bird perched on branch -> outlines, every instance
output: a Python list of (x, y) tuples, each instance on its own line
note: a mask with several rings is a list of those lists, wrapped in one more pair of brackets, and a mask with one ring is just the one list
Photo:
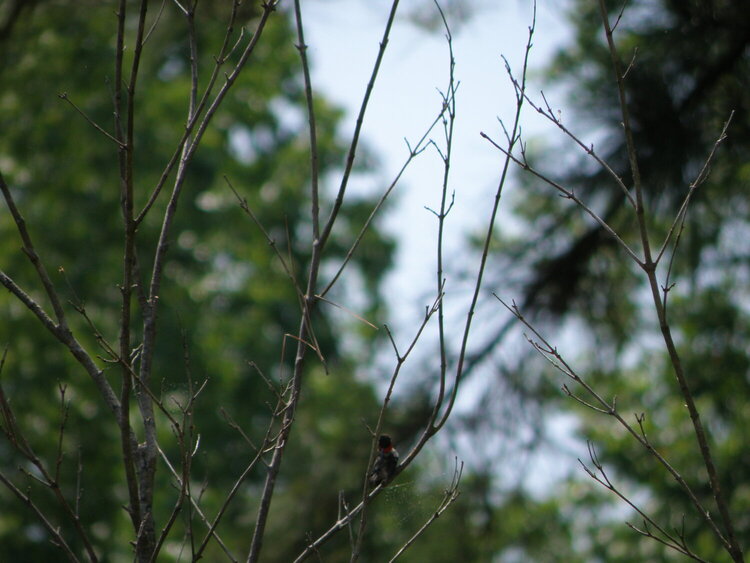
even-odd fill
[(397, 451), (393, 446), (390, 436), (386, 435), (381, 435), (378, 444), (378, 455), (374, 462), (369, 475), (369, 482), (374, 486), (381, 484), (387, 484), (394, 476), (398, 463), (399, 455)]

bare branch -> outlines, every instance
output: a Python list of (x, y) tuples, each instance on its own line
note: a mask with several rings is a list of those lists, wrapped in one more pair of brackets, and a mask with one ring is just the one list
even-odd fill
[[(32, 499), (30, 493), (21, 491), (4, 473), (0, 471), (0, 482), (6, 487), (21, 501), (32, 511), (50, 535), (54, 545), (58, 546), (65, 554), (69, 560), (76, 563), (80, 561), (62, 535), (59, 526), (54, 525)], [(93, 557), (90, 561), (98, 561), (95, 554), (92, 553)]]
[(345, 163), (345, 167), (339, 187), (332, 209), (320, 237), (319, 244), (324, 246), (330, 235), (343, 202), (358, 147), (359, 140), (370, 98), (388, 43), (392, 27), (398, 8), (399, 0), (393, 0), (380, 43), (380, 47), (361, 103)]
[[(707, 562), (693, 553), (686, 543), (684, 537), (678, 538), (668, 532), (640, 508), (628, 497), (615, 486), (608, 476), (591, 441), (587, 442), (590, 459), (595, 469), (590, 469), (580, 459), (578, 460), (588, 475), (598, 483), (613, 493), (639, 514), (643, 518), (644, 528), (640, 529), (629, 523), (626, 524), (636, 532), (652, 539), (696, 561)], [(651, 527), (658, 531), (659, 535), (652, 533)]]
[(377, 330), (377, 326), (370, 322), (366, 319), (355, 313), (346, 307), (342, 305), (329, 300), (320, 295), (316, 295), (317, 298), (326, 303), (344, 311), (359, 321), (376, 330)]
[(6, 203), (15, 223), (19, 234), (23, 243), (22, 249), (32, 264), (52, 306), (57, 322), (59, 326), (55, 326), (55, 331), (68, 331), (64, 309), (52, 282), (42, 261), (37, 253), (26, 226), (26, 222), (17, 207), (11, 191), (4, 178), (0, 172), (0, 188)]
[(299, 52), (303, 74), (305, 95), (308, 118), (308, 129), (310, 144), (310, 162), (311, 196), (312, 235), (314, 240), (319, 240), (320, 234), (319, 174), (317, 132), (310, 69), (307, 57), (307, 46), (304, 39), (304, 29), (300, 4), (300, 0), (294, 0), (295, 21), (298, 40), (297, 48)]
[(374, 219), (400, 181), (403, 174), (417, 156), (421, 154), (429, 143), (429, 136), (434, 128), (441, 120), (446, 110), (445, 105), (439, 114), (427, 129), (423, 135), (413, 147), (406, 141), (407, 147), (409, 152), (405, 161), (396, 175), (373, 208), (371, 212), (348, 251), (344, 259), (336, 272), (326, 286), (320, 293), (321, 297), (325, 296), (332, 288), (338, 280), (354, 254), (364, 236), (369, 230)]
[(510, 306), (499, 298), (497, 299), (525, 326), (533, 333), (539, 343), (534, 346), (551, 364), (585, 390), (588, 395), (594, 399), (595, 405), (580, 399), (567, 390), (569, 395), (589, 408), (612, 417), (647, 451), (659, 462), (681, 487), (695, 507), (698, 513), (706, 522), (720, 539), (725, 541), (721, 532), (707, 509), (703, 506), (695, 493), (682, 476), (652, 444), (643, 431), (637, 430), (621, 416), (616, 407), (616, 401), (608, 402), (599, 394), (564, 360), (555, 347), (550, 344), (529, 322), (514, 303)]
[[(452, 411), (463, 375), (468, 345), (474, 314), (482, 287), (483, 279), (489, 255), (489, 249), (495, 227), (495, 223), (501, 198), (510, 167), (511, 159), (506, 155), (502, 168), (486, 229), (479, 266), (475, 278), (473, 294), (466, 317), (452, 390), (450, 392), (448, 402), (439, 420), (433, 425), (435, 432), (443, 427)], [(526, 86), (527, 73), (530, 53), (536, 25), (536, 2), (534, 2), (533, 9), (532, 23), (529, 27), (520, 82), (515, 86), (522, 95), (518, 95), (513, 122), (508, 139), (507, 155), (512, 154), (513, 149), (519, 138), (520, 122)], [(443, 383), (439, 399), (436, 403), (435, 417), (441, 407)], [(415, 448), (412, 453), (416, 455), (420, 448)], [(510, 68), (506, 61), (506, 68), (510, 74)]]
[[(65, 517), (73, 527), (90, 561), (97, 561), (98, 559), (88, 535), (81, 522), (78, 512), (78, 496), (76, 496), (75, 505), (71, 506), (61, 489), (59, 480), (63, 454), (62, 444), (67, 413), (67, 406), (65, 402), (64, 387), (60, 386), (61, 400), (61, 419), (59, 425), (57, 452), (54, 474), (51, 474), (44, 462), (36, 453), (20, 428), (2, 385), (0, 385), (0, 411), (3, 423), (3, 431), (13, 448), (29, 462), (37, 471), (33, 474), (20, 467), (23, 473), (52, 492)], [(67, 552), (72, 553), (60, 535), (59, 527), (53, 528), (47, 517), (32, 500), (29, 492), (24, 493), (4, 474), (0, 471), (0, 481), (16, 496), (30, 507), (51, 534), (57, 544)], [(0, 373), (4, 366), (7, 349), (0, 361)], [(73, 560), (78, 560), (72, 555)]]
[(456, 466), (451, 484), (446, 490), (443, 498), (433, 514), (428, 519), (423, 525), (396, 553), (389, 561), (392, 562), (399, 558), (429, 527), (432, 524), (442, 515), (459, 496), (459, 492), (458, 488), (460, 481), (463, 468), (463, 462), (459, 463), (456, 459)]
[(481, 133), (482, 137), (486, 139), (507, 157), (524, 170), (530, 173), (546, 183), (558, 191), (564, 197), (571, 200), (583, 210), (613, 238), (639, 266), (643, 267), (643, 261), (630, 247), (611, 226), (577, 196), (574, 191), (568, 189), (548, 177), (529, 165), (525, 159), (522, 160), (518, 158), (505, 148), (500, 146), (486, 134)]
[(708, 439), (700, 415), (683, 369), (682, 363), (673, 340), (660, 294), (660, 290), (656, 275), (656, 263), (652, 258), (648, 229), (646, 223), (643, 196), (643, 189), (625, 92), (623, 74), (606, 6), (604, 0), (598, 0), (607, 43), (611, 57), (620, 104), (626, 144), (636, 196), (636, 214), (644, 254), (643, 269), (648, 278), (653, 300), (666, 348), (669, 355), (682, 397), (687, 407), (704, 464), (708, 475), (710, 487), (724, 527), (726, 531), (726, 538), (714, 526), (714, 532), (734, 561), (739, 562), (744, 560), (740, 543), (737, 539), (732, 518), (722, 490)]
[(543, 92), (540, 93), (544, 102), (544, 109), (535, 102), (525, 93), (525, 99), (532, 108), (551, 122), (576, 144), (611, 176), (626, 198), (633, 208), (636, 209), (636, 202), (628, 187), (625, 184), (622, 179), (611, 167), (607, 162), (596, 153), (593, 144), (586, 144), (563, 123), (559, 113), (555, 113), (552, 109)]
[[(720, 134), (714, 144), (701, 169), (689, 187), (688, 191), (679, 209), (656, 258), (655, 263), (659, 263), (676, 230), (681, 232), (687, 213), (688, 207), (694, 193), (707, 179), (710, 171), (710, 166), (714, 159), (720, 145), (727, 137), (727, 131), (734, 115), (734, 111), (732, 111), (724, 125)], [(675, 250), (676, 252), (677, 243), (675, 243)]]
[(304, 293), (297, 280), (292, 269), (290, 260), (287, 260), (279, 250), (274, 239), (270, 235), (250, 207), (246, 199), (240, 196), (228, 178), (224, 176), (225, 181), (237, 199), (241, 208), (245, 214), (247, 214), (261, 231), (281, 263), (283, 268), (293, 285), (299, 299), (303, 299)]
[(117, 144), (120, 148), (124, 148), (125, 146), (123, 142), (113, 136), (96, 123), (71, 100), (66, 92), (63, 92), (57, 95), (62, 100), (66, 101), (78, 113), (93, 127), (107, 138)]
[(25, 226), (25, 221), (16, 207), (9, 187), (0, 171), (0, 188), (16, 223), (24, 243), (24, 250), (34, 265), (55, 311), (57, 324), (36, 301), (17, 285), (15, 281), (6, 274), (0, 270), (0, 283), (7, 289), (36, 316), (41, 323), (55, 338), (65, 346), (86, 371), (96, 384), (103, 399), (108, 408), (119, 418), (120, 412), (120, 403), (102, 371), (98, 368), (93, 359), (73, 335), (68, 327), (63, 308), (58, 296), (44, 266), (35, 251), (29, 234)]

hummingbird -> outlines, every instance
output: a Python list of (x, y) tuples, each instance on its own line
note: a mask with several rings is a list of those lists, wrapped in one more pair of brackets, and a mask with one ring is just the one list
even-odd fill
[(381, 484), (385, 485), (393, 478), (398, 464), (399, 455), (397, 451), (393, 446), (390, 436), (386, 435), (381, 435), (378, 442), (378, 455), (375, 460), (369, 474), (369, 482), (374, 486)]

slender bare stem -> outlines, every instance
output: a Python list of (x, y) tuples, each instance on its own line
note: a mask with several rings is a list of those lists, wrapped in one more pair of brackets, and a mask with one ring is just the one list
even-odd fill
[(720, 144), (727, 138), (727, 132), (734, 114), (733, 110), (725, 123), (719, 136), (715, 142), (700, 171), (690, 185), (687, 193), (679, 209), (656, 258), (655, 263), (659, 263), (675, 232), (684, 222), (689, 204), (695, 191), (704, 183), (708, 176), (710, 170), (710, 166), (713, 161)]
[[(125, 26), (127, 3), (121, 1), (119, 6), (116, 63), (115, 106), (115, 134), (118, 141), (118, 151), (120, 178), (120, 195), (124, 238), (123, 261), (123, 279), (121, 287), (121, 299), (120, 336), (119, 340), (120, 356), (125, 362), (129, 361), (131, 346), (131, 295), (135, 281), (133, 277), (135, 257), (135, 225), (133, 219), (133, 171), (136, 85), (141, 56), (147, 4), (145, 0), (140, 5), (139, 24), (127, 91), (123, 94), (123, 64), (125, 45)], [(139, 480), (141, 476), (136, 472), (130, 422), (130, 403), (132, 383), (130, 366), (122, 363), (120, 401), (122, 406), (119, 422), (124, 467), (129, 497), (128, 511), (134, 530), (139, 530), (143, 524), (142, 501)], [(139, 550), (139, 556), (143, 559), (148, 546)]]
[[(21, 455), (36, 469), (37, 473), (33, 474), (22, 469), (23, 473), (28, 477), (32, 478), (51, 491), (56, 500), (62, 509), (63, 513), (75, 530), (90, 561), (97, 561), (98, 557), (80, 519), (77, 508), (77, 496), (75, 505), (71, 505), (61, 489), (59, 479), (63, 454), (62, 445), (65, 424), (67, 417), (67, 408), (64, 395), (64, 387), (60, 386), (61, 398), (61, 418), (58, 436), (58, 449), (54, 472), (51, 472), (43, 461), (36, 453), (20, 428), (2, 385), (0, 385), (0, 413), (3, 423), (2, 430), (15, 450)], [(5, 475), (0, 472), (0, 481), (20, 499), (26, 503), (37, 515), (48, 530), (66, 553), (69, 549), (63, 540), (60, 544), (61, 538), (59, 528), (51, 531), (49, 520), (31, 499), (30, 492), (22, 493), (18, 487)], [(0, 365), (0, 372), (5, 363), (5, 352)]]
[(319, 177), (317, 131), (314, 106), (313, 91), (307, 54), (308, 46), (305, 42), (300, 0), (294, 0), (295, 21), (298, 40), (297, 46), (300, 56), (304, 82), (305, 98), (308, 117), (308, 129), (310, 144), (310, 168), (312, 217), (313, 239), (318, 240), (320, 235), (319, 188)]
[(392, 27), (398, 8), (399, 0), (393, 0), (380, 43), (380, 47), (362, 100), (356, 121), (355, 127), (349, 147), (345, 167), (334, 204), (320, 237), (320, 244), (324, 245), (329, 237), (343, 202), (356, 155), (359, 140), (369, 102), (389, 40)]
[[(0, 472), (0, 482), (18, 498), (22, 502), (28, 506), (50, 535), (54, 544), (62, 550), (70, 561), (78, 563), (80, 560), (75, 554), (61, 533), (60, 527), (52, 523), (32, 499), (30, 493), (21, 491), (3, 472)], [(94, 553), (92, 558), (90, 555), (90, 561), (98, 561)]]
[(68, 327), (64, 311), (58, 296), (42, 262), (35, 249), (23, 218), (16, 205), (10, 189), (0, 171), (0, 189), (16, 224), (24, 245), (23, 250), (32, 262), (52, 304), (57, 323), (50, 317), (41, 306), (8, 275), (0, 270), (0, 283), (7, 289), (34, 314), (41, 323), (55, 338), (65, 346), (94, 381), (106, 405), (119, 419), (120, 413), (120, 402), (102, 371), (96, 364), (91, 356), (78, 341)]
[[(707, 563), (705, 560), (694, 554), (687, 544), (684, 538), (676, 537), (655, 521), (639, 507), (611, 481), (593, 445), (589, 441), (588, 446), (589, 456), (595, 470), (590, 469), (582, 460), (578, 460), (588, 475), (598, 483), (613, 493), (635, 511), (643, 518), (644, 528), (640, 529), (628, 522), (628, 526), (635, 531), (660, 543), (696, 561)], [(660, 534), (656, 536), (650, 529), (654, 528)]]
[[(453, 409), (463, 374), (464, 363), (466, 356), (473, 318), (481, 290), (484, 274), (489, 256), (489, 249), (495, 227), (495, 223), (503, 191), (510, 167), (511, 159), (507, 155), (512, 154), (514, 148), (520, 137), (520, 120), (525, 97), (528, 64), (536, 22), (536, 3), (534, 1), (532, 23), (529, 27), (527, 43), (525, 49), (523, 66), (520, 83), (514, 83), (516, 88), (516, 105), (513, 124), (507, 137), (508, 141), (506, 156), (504, 160), (484, 238), (481, 257), (475, 280), (471, 302), (467, 313), (456, 370), (455, 380), (449, 396), (448, 403), (441, 416), (434, 426), (436, 431), (443, 427), (447, 421)], [(506, 60), (506, 70), (511, 76), (510, 67)]]
[[(449, 83), (447, 91), (443, 97), (444, 116), (443, 121), (445, 147), (444, 151), (438, 150), (443, 162), (443, 176), (442, 180), (440, 210), (436, 213), (438, 224), (437, 245), (436, 286), (439, 296), (443, 293), (445, 288), (444, 269), (444, 254), (443, 249), (446, 219), (453, 204), (448, 205), (448, 199), (453, 141), (456, 111), (456, 101), (455, 97), (457, 86), (455, 82), (455, 60), (453, 52), (451, 32), (443, 13), (436, 1), (436, 5), (443, 21), (449, 52)], [(429, 424), (430, 427), (434, 426), (445, 396), (447, 371), (448, 367), (446, 337), (445, 338), (444, 300), (441, 299), (438, 305), (438, 343), (440, 359), (438, 392)]]
[(429, 143), (429, 136), (434, 128), (442, 119), (447, 108), (444, 107), (416, 144), (412, 148), (409, 144), (409, 153), (406, 159), (396, 175), (373, 208), (371, 212), (348, 251), (344, 259), (336, 272), (326, 286), (320, 293), (321, 297), (325, 296), (332, 288), (336, 283), (344, 271), (354, 254), (364, 236), (369, 229), (374, 219), (385, 203), (388, 198), (399, 183), (402, 176), (413, 160), (423, 152)]
[(551, 122), (590, 156), (600, 166), (610, 175), (621, 190), (629, 203), (635, 209), (637, 204), (632, 194), (621, 178), (602, 157), (599, 156), (594, 149), (593, 144), (586, 144), (563, 123), (560, 115), (555, 113), (543, 93), (541, 95), (544, 102), (544, 107), (536, 103), (525, 93), (525, 97), (529, 105), (541, 115), (542, 115)]
[(497, 143), (484, 133), (481, 133), (482, 137), (486, 139), (507, 157), (524, 170), (535, 176), (555, 189), (564, 197), (571, 200), (582, 209), (611, 236), (614, 238), (627, 253), (639, 266), (643, 266), (643, 261), (639, 257), (611, 226), (592, 209), (576, 195), (574, 191), (566, 188), (531, 166), (528, 163), (525, 158), (520, 159), (507, 149)]
[(279, 249), (274, 238), (268, 232), (250, 207), (246, 199), (240, 196), (229, 179), (225, 176), (225, 181), (237, 199), (241, 208), (245, 214), (249, 216), (262, 233), (278, 258), (283, 268), (293, 285), (299, 299), (302, 299), (304, 294), (293, 272), (290, 261), (286, 259)]
[(433, 513), (419, 529), (395, 554), (390, 560), (391, 563), (400, 557), (408, 548), (412, 546), (421, 535), (449, 508), (458, 497), (460, 493), (458, 488), (460, 483), (463, 467), (463, 461), (459, 465), (456, 460), (456, 468), (450, 486), (445, 491), (444, 496), (440, 503)]
[(682, 397), (685, 401), (708, 477), (713, 496), (726, 532), (726, 540), (721, 534), (719, 537), (729, 554), (735, 562), (744, 561), (741, 546), (737, 539), (727, 503), (722, 492), (714, 460), (705, 430), (673, 339), (660, 293), (656, 272), (657, 263), (652, 258), (649, 235), (645, 215), (642, 184), (625, 91), (623, 75), (620, 60), (614, 40), (607, 10), (604, 0), (599, 0), (600, 11), (608, 46), (612, 61), (620, 104), (628, 156), (633, 177), (637, 204), (636, 213), (644, 255), (643, 268), (647, 276), (665, 345), (669, 355)]
[(120, 148), (124, 148), (121, 141), (105, 130), (95, 122), (80, 108), (71, 100), (66, 92), (61, 92), (58, 96), (60, 99), (65, 101), (93, 127), (107, 138), (116, 143)]
[(639, 430), (632, 426), (618, 411), (615, 400), (608, 401), (599, 394), (584, 378), (579, 375), (571, 365), (567, 363), (558, 351), (556, 347), (549, 343), (541, 334), (523, 315), (515, 304), (509, 305), (498, 298), (501, 303), (525, 326), (533, 333), (534, 338), (529, 340), (532, 345), (550, 364), (572, 380), (583, 389), (594, 401), (594, 405), (574, 395), (567, 387), (563, 386), (564, 392), (585, 406), (598, 412), (612, 417), (645, 449), (665, 468), (685, 492), (697, 511), (724, 545), (726, 540), (709, 512), (702, 504), (690, 486), (682, 476), (654, 446), (643, 430)]
[[(247, 559), (248, 563), (257, 562), (260, 554), (271, 502), (289, 434), (292, 428), (302, 386), (303, 368), (307, 347), (306, 342), (313, 334), (311, 314), (318, 301), (316, 288), (323, 252), (343, 202), (349, 177), (355, 157), (360, 133), (371, 92), (386, 48), (398, 5), (398, 0), (393, 0), (380, 47), (360, 109), (354, 134), (350, 145), (344, 172), (337, 196), (329, 217), (319, 236), (313, 236), (311, 257), (306, 288), (302, 301), (301, 317), (297, 337), (297, 345), (288, 398), (284, 408), (280, 431), (276, 439), (273, 455), (269, 465), (262, 493), (251, 544)], [(313, 225), (319, 224), (320, 209), (313, 204), (311, 221)], [(311, 167), (317, 167), (317, 157), (311, 157)], [(301, 13), (298, 13), (298, 26), (302, 26)], [(303, 67), (307, 64), (306, 56), (301, 58)], [(312, 168), (311, 173), (316, 174), (318, 168)]]

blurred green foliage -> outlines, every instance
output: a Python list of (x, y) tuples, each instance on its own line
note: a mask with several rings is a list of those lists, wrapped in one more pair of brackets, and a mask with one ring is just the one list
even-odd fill
[[(272, 16), (255, 53), (208, 130), (190, 167), (170, 241), (160, 304), (153, 390), (176, 415), (189, 394), (188, 377), (194, 389), (206, 383), (195, 405), (193, 437), (200, 445), (193, 465), (193, 492), (200, 491), (202, 509), (213, 518), (228, 489), (255, 453), (228, 423), (225, 413), (253, 440), (260, 443), (275, 399), (258, 371), (274, 382), (287, 377), (293, 349), (300, 308), (294, 288), (259, 228), (242, 212), (224, 177), (230, 179), (302, 281), (309, 263), (309, 148), (299, 58), (288, 14)], [(117, 146), (82, 117), (62, 95), (106, 131), (113, 131), (113, 92), (116, 16), (114, 3), (41, 2), (0, 13), (4, 21), (0, 56), (0, 167), (26, 220), (36, 247), (65, 303), (73, 330), (92, 354), (105, 356), (88, 324), (73, 308), (83, 306), (102, 337), (115, 346), (118, 338), (123, 245)], [(72, 503), (80, 490), (80, 515), (104, 561), (130, 560), (133, 532), (123, 507), (127, 502), (117, 426), (84, 372), (8, 292), (0, 296), (0, 342), (9, 347), (1, 382), (22, 428), (39, 456), (54, 465), (61, 416), (59, 387), (64, 387), (67, 416), (62, 447), (61, 486)], [(311, 533), (320, 533), (335, 520), (339, 491), (359, 492), (371, 441), (362, 420), (373, 422), (379, 407), (372, 385), (354, 376), (360, 360), (343, 354), (338, 330), (359, 336), (364, 356), (372, 352), (377, 331), (363, 331), (355, 319), (334, 321), (324, 305), (315, 317), (316, 336), (329, 373), (309, 362), (304, 396), (274, 505), (266, 543), (268, 560), (290, 560)], [(187, 23), (173, 4), (150, 6), (149, 29), (135, 97), (135, 209), (142, 209), (184, 130), (190, 85)], [(61, 556), (31, 512), (5, 489), (0, 492), (0, 561), (54, 561)], [(383, 308), (378, 284), (391, 263), (394, 242), (374, 226), (364, 238), (346, 276), (364, 280), (360, 313), (377, 324)], [(257, 494), (264, 474), (261, 463), (225, 516), (221, 535), (235, 557), (244, 557), (254, 522)], [(196, 14), (199, 89), (205, 86), (225, 31), (229, 4), (201, 3)], [(44, 306), (48, 303), (25, 255), (9, 212), (0, 213), (0, 267)], [(20, 472), (27, 464), (5, 440), (0, 441), (0, 466), (62, 529), (76, 551), (82, 549), (50, 493)], [(338, 135), (341, 111), (319, 96), (316, 103), (321, 177), (336, 177), (347, 143)], [(327, 272), (340, 263), (375, 202), (354, 194), (345, 202), (322, 268)], [(147, 283), (167, 197), (164, 193), (137, 231), (138, 276)], [(191, 517), (197, 533), (206, 533), (195, 514), (185, 508), (162, 557), (188, 557), (187, 522)], [(162, 526), (178, 493), (164, 465), (157, 472), (156, 524)], [(171, 428), (159, 420), (162, 448), (175, 464), (179, 455)], [(252, 33), (258, 9), (248, 2), (239, 11), (244, 34)], [(133, 43), (138, 5), (128, 2), (127, 45)], [(101, 362), (112, 385), (118, 390), (121, 370)], [(323, 216), (331, 208), (331, 185), (323, 186)], [(207, 560), (220, 560), (221, 550), (214, 544), (206, 553)], [(346, 293), (336, 288), (327, 297), (335, 302)], [(126, 70), (133, 51), (126, 49)]]
[[(309, 159), (299, 62), (288, 14), (273, 16), (253, 59), (209, 129), (191, 165), (172, 236), (162, 293), (154, 373), (155, 391), (175, 413), (191, 387), (207, 382), (196, 404), (194, 438), (201, 437), (191, 485), (206, 513), (212, 516), (254, 452), (227, 422), (227, 414), (254, 440), (261, 439), (274, 397), (257, 370), (273, 381), (286, 377), (300, 311), (293, 287), (260, 230), (241, 211), (223, 176), (229, 178), (301, 278), (309, 265)], [(745, 431), (750, 406), (747, 224), (747, 147), (750, 142), (748, 22), (740, 3), (663, 0), (659, 3), (630, 2), (616, 35), (625, 61), (638, 51), (626, 82), (654, 239), (661, 240), (730, 112), (735, 111), (729, 135), (692, 203), (670, 273), (669, 315), (687, 373), (712, 442), (722, 484), (744, 545), (750, 536), (750, 464)], [(117, 342), (123, 245), (117, 147), (76, 112), (61, 93), (107, 131), (112, 130), (115, 18), (113, 4), (41, 1), (0, 4), (0, 165), (68, 311), (73, 329), (92, 354), (99, 346), (90, 327), (72, 308), (82, 305), (105, 340)], [(645, 413), (644, 429), (709, 507), (713, 507), (694, 438), (637, 271), (604, 233), (569, 202), (552, 196), (547, 188), (528, 178), (512, 206), (528, 227), (524, 238), (494, 240), (497, 285), (517, 287), (525, 311), (548, 327), (572, 318), (588, 326), (576, 365), (603, 397), (615, 397), (623, 413)], [(316, 360), (307, 363), (304, 392), (274, 499), (264, 546), (264, 561), (288, 561), (337, 519), (342, 499), (351, 507), (360, 496), (370, 440), (364, 421), (372, 424), (379, 407), (374, 386), (357, 375), (376, 349), (377, 334), (354, 319), (342, 320), (323, 305), (317, 312), (316, 333), (329, 373)], [(1, 382), (22, 428), (38, 455), (54, 466), (61, 423), (61, 387), (67, 408), (61, 468), (61, 490), (72, 502), (80, 491), (80, 516), (105, 561), (130, 561), (133, 533), (123, 507), (127, 502), (117, 428), (88, 377), (12, 295), (0, 294), (0, 342), (9, 348)], [(672, 561), (676, 554), (632, 532), (623, 522), (642, 523), (593, 482), (577, 476), (562, 480), (545, 498), (521, 488), (497, 487), (502, 466), (519, 466), (518, 460), (497, 458), (483, 470), (465, 471), (459, 498), (400, 559), (409, 562), (436, 561)], [(592, 440), (612, 480), (668, 529), (683, 529), (687, 542), (705, 559), (722, 562), (727, 557), (672, 479), (618, 427), (553, 391), (534, 360), (518, 359), (521, 370), (503, 372), (506, 396), (527, 401), (526, 414), (572, 412), (581, 420), (580, 437)], [(136, 97), (135, 178), (136, 208), (142, 208), (183, 130), (190, 87), (185, 22), (168, 2), (160, 13), (155, 6)], [(593, 132), (598, 153), (629, 183), (610, 62), (593, 2), (575, 1), (568, 11), (576, 40), (550, 64), (550, 83), (570, 91), (576, 133)], [(451, 478), (444, 447), (441, 460), (421, 460), (374, 501), (367, 516), (371, 532), (364, 540), (362, 561), (387, 561), (436, 509)], [(545, 145), (529, 145), (532, 164), (575, 189), (635, 247), (638, 233), (622, 195), (603, 173), (583, 161), (562, 167)], [(31, 512), (5, 489), (0, 489), (0, 561), (55, 561), (61, 556)], [(362, 315), (377, 324), (384, 312), (379, 283), (391, 262), (394, 242), (376, 228), (367, 235), (348, 273), (363, 290)], [(226, 513), (220, 533), (235, 557), (243, 558), (253, 526), (264, 471), (258, 467)], [(7, 212), (0, 213), (0, 267), (46, 307), (47, 302)], [(0, 468), (60, 524), (76, 551), (82, 550), (51, 494), (20, 470), (32, 470), (5, 440), (0, 440)], [(316, 107), (323, 178), (336, 177), (346, 146), (337, 133), (341, 111), (318, 96)], [(217, 2), (199, 5), (198, 33), (200, 85), (204, 85), (224, 31), (227, 7)], [(364, 197), (346, 201), (322, 271), (338, 265), (374, 203)], [(409, 406), (396, 404), (390, 420), (403, 452), (429, 408), (429, 396), (414, 395)], [(138, 231), (140, 277), (146, 280), (166, 198), (161, 198)], [(185, 509), (162, 555), (163, 560), (189, 559), (188, 521), (204, 532), (194, 512)], [(157, 524), (164, 522), (177, 495), (172, 478), (159, 466)], [(349, 532), (344, 530), (320, 551), (325, 561), (349, 561)], [(159, 422), (164, 452), (174, 460), (178, 454), (169, 427)], [(509, 414), (488, 394), (478, 417)], [(257, 13), (247, 4), (241, 15), (249, 30)], [(205, 560), (223, 560), (221, 549), (212, 542)], [(354, 354), (341, 344), (343, 334), (358, 341)], [(116, 389), (122, 372), (113, 366), (106, 373)], [(343, 288), (329, 295), (334, 302), (347, 295)], [(330, 207), (330, 186), (325, 186), (323, 206)], [(621, 3), (610, 2), (615, 19)], [(8, 6), (21, 6), (16, 20)]]
[[(659, 251), (678, 211), (732, 113), (728, 135), (711, 163), (708, 178), (693, 194), (677, 247), (670, 243), (658, 271), (661, 286), (668, 289), (667, 313), (687, 377), (711, 441), (722, 489), (728, 501), (741, 545), (750, 546), (749, 500), (750, 456), (746, 443), (750, 399), (748, 287), (750, 256), (746, 242), (750, 217), (746, 155), (750, 144), (750, 28), (744, 3), (664, 0), (657, 2), (627, 2), (621, 19), (622, 2), (606, 2), (623, 66), (627, 70), (625, 89), (643, 183), (645, 207), (654, 255)], [(538, 178), (521, 176), (523, 188), (511, 196), (514, 213), (527, 224), (522, 236), (512, 239), (498, 236), (496, 285), (505, 293), (515, 291), (523, 312), (556, 344), (564, 345), (571, 355), (566, 358), (603, 398), (616, 401), (619, 412), (637, 428), (635, 415), (645, 414), (644, 427), (654, 445), (684, 477), (716, 522), (720, 521), (691, 424), (663, 343), (645, 276), (606, 232), (571, 201), (559, 197)], [(564, 383), (585, 399), (585, 391), (540, 362), (518, 361), (526, 398), (539, 402), (538, 412), (572, 412), (580, 419), (579, 438), (592, 441), (611, 480), (668, 531), (683, 535), (689, 547), (708, 561), (726, 561), (730, 558), (674, 479), (612, 419), (587, 409), (556, 390)], [(594, 149), (630, 187), (632, 182), (624, 140), (618, 95), (597, 2), (573, 1), (566, 11), (575, 36), (548, 65), (546, 97), (556, 112), (556, 99), (567, 93), (569, 109), (561, 113), (563, 124)], [(544, 503), (554, 503), (569, 527), (546, 535), (542, 541), (552, 544), (568, 541), (582, 561), (676, 561), (680, 556), (625, 526), (625, 520), (643, 529), (642, 518), (582, 473), (556, 486)], [(641, 249), (635, 214), (614, 181), (570, 140), (553, 141), (555, 126), (550, 124), (550, 135), (529, 144), (526, 155), (536, 169), (573, 190), (632, 247)], [(560, 326), (575, 326), (577, 338), (565, 343), (558, 332)], [(505, 560), (575, 560), (534, 556), (527, 550), (528, 559), (499, 558)], [(594, 492), (571, 497), (570, 490), (581, 491), (581, 481)], [(528, 370), (548, 373), (547, 379), (528, 376)], [(561, 161), (556, 155), (577, 153), (581, 156)]]

